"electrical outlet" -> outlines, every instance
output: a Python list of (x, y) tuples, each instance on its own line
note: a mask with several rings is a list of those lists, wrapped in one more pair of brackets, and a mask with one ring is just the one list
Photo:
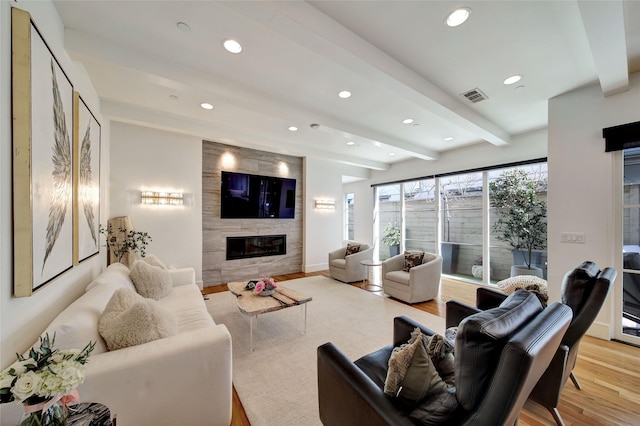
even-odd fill
[(560, 236), (560, 242), (563, 243), (584, 244), (585, 242), (585, 234), (583, 233), (569, 232), (562, 232)]

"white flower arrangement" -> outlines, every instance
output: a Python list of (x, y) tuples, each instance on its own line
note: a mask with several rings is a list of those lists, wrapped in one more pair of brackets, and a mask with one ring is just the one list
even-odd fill
[(20, 403), (26, 405), (35, 405), (53, 399), (59, 399), (69, 394), (79, 386), (84, 381), (85, 365), (95, 345), (95, 342), (89, 342), (84, 349), (60, 350), (53, 348), (55, 340), (55, 333), (51, 340), (47, 333), (44, 337), (40, 336), (40, 346), (39, 351), (33, 348), (29, 351), (28, 358), (17, 354), (17, 361), (0, 373), (0, 403), (13, 402)]

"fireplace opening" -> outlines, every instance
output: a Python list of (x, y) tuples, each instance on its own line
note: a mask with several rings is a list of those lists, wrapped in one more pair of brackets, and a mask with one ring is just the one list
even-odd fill
[(253, 236), (227, 237), (226, 242), (226, 260), (230, 260), (257, 257), (281, 255), (286, 254), (286, 235)]

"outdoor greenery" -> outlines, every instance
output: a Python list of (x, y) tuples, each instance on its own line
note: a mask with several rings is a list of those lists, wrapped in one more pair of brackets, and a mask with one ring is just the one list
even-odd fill
[(546, 203), (540, 199), (538, 194), (545, 182), (529, 176), (524, 170), (514, 169), (502, 173), (500, 178), (489, 183), (491, 206), (496, 209), (498, 220), (494, 223), (493, 228), (496, 233), (496, 238), (507, 243), (515, 250), (519, 250), (523, 255), (527, 268), (531, 270), (531, 263), (532, 251), (536, 249), (545, 249), (547, 240)]
[(395, 246), (399, 246), (401, 241), (401, 231), (397, 223), (388, 223), (383, 230), (382, 243), (389, 247)]

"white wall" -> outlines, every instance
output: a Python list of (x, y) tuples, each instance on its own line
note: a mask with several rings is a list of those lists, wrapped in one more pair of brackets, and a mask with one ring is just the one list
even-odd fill
[[(318, 159), (306, 158), (304, 164), (305, 183), (304, 194), (305, 206), (303, 247), (304, 247), (303, 267), (305, 272), (312, 272), (328, 269), (328, 252), (340, 247), (343, 242), (343, 221), (344, 199), (341, 181), (344, 168), (336, 163)], [(336, 204), (335, 210), (319, 210), (314, 208), (316, 199), (334, 199)]]
[[(621, 220), (619, 204), (622, 182), (621, 176), (617, 176), (616, 169), (622, 159), (619, 153), (604, 153), (603, 128), (626, 123), (640, 121), (640, 72), (630, 77), (630, 91), (604, 98), (599, 86), (595, 85), (570, 92), (549, 100), (549, 137), (548, 246), (550, 293), (551, 299), (558, 300), (560, 296), (560, 283), (565, 273), (583, 260), (594, 260), (600, 267), (613, 266), (619, 271), (615, 286), (589, 333), (607, 339), (612, 335), (614, 293), (621, 297), (619, 292), (622, 281), (622, 263), (620, 255), (622, 243), (620, 230), (613, 226)], [(560, 232), (581, 232), (585, 234), (585, 244), (568, 244), (559, 242)]]
[[(130, 215), (135, 229), (148, 231), (154, 239), (147, 250), (167, 263), (178, 267), (191, 266), (196, 269), (197, 279), (201, 279), (202, 263), (202, 202), (201, 198), (202, 138), (118, 122), (111, 122), (111, 136), (110, 203), (109, 218), (122, 215)], [(343, 244), (342, 220), (343, 196), (341, 180), (343, 175), (362, 175), (361, 170), (355, 170), (351, 167), (324, 160), (307, 158), (304, 167), (304, 240), (303, 271), (310, 272), (328, 269), (327, 253)], [(139, 204), (139, 192), (142, 188), (183, 190), (189, 197), (183, 208), (168, 208), (143, 206)], [(314, 209), (314, 201), (318, 198), (331, 198), (336, 200), (336, 211), (322, 211)], [(369, 243), (372, 239), (362, 230), (366, 228), (358, 225), (355, 238)]]
[[(116, 122), (111, 122), (111, 132), (110, 207), (108, 218), (129, 215), (135, 230), (148, 232), (153, 239), (147, 249), (147, 253), (155, 255), (169, 266), (195, 268), (197, 281), (202, 279), (202, 138)], [(140, 190), (167, 191), (178, 191), (184, 193), (185, 199), (183, 206), (152, 206), (140, 204)]]
[[(87, 104), (104, 127), (105, 121), (101, 119), (98, 98), (83, 69), (72, 62), (63, 47), (63, 27), (52, 3), (47, 1), (15, 3), (1, 0), (0, 8), (0, 188), (0, 368), (4, 368), (15, 361), (15, 353), (24, 351), (34, 343), (43, 329), (56, 315), (83, 292), (86, 286), (100, 271), (107, 261), (104, 255), (95, 256), (83, 262), (49, 283), (29, 297), (23, 298), (13, 298), (12, 204), (12, 181), (11, 166), (12, 162), (11, 97), (11, 6), (16, 6), (31, 13), (33, 19), (60, 63), (74, 85), (74, 89), (80, 93)], [(105, 216), (107, 200), (105, 196), (108, 173), (108, 156), (103, 155), (108, 147), (108, 138), (103, 135), (102, 141), (101, 190), (101, 217)]]

